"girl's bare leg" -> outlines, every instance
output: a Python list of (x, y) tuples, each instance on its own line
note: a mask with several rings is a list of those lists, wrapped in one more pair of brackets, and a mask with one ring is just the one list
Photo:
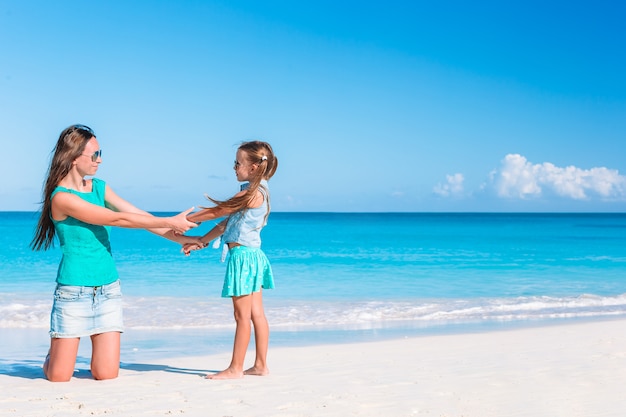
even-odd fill
[(232, 297), (234, 310), (234, 314), (236, 322), (236, 330), (234, 342), (233, 351), (231, 362), (228, 368), (215, 374), (207, 375), (207, 379), (234, 379), (243, 377), (243, 366), (248, 345), (250, 340), (251, 324), (251, 317), (252, 295), (244, 295), (246, 296)]
[(66, 382), (70, 380), (74, 372), (80, 338), (52, 338), (50, 349), (43, 366), (44, 375), (50, 382)]
[(117, 378), (119, 373), (120, 359), (120, 332), (108, 332), (91, 336), (92, 346), (91, 372), (93, 377), (98, 380), (112, 379)]
[(269, 369), (266, 362), (268, 349), (269, 337), (269, 326), (264, 312), (262, 294), (262, 290), (252, 294), (252, 306), (251, 315), (254, 328), (255, 337), (256, 353), (254, 366), (248, 369), (243, 374), (248, 375), (264, 376), (269, 374)]

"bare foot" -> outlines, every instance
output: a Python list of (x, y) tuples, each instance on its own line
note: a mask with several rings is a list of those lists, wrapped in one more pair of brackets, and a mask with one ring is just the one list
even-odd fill
[(236, 379), (243, 378), (244, 374), (243, 372), (239, 371), (235, 371), (229, 368), (225, 370), (217, 373), (216, 374), (206, 375), (205, 378), (208, 379), (222, 380), (229, 379)]
[(269, 368), (266, 367), (262, 368), (258, 368), (254, 366), (244, 371), (245, 376), (246, 375), (263, 376), (269, 375)]

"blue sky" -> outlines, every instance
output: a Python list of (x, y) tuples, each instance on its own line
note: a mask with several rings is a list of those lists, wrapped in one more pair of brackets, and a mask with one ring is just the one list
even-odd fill
[(616, 1), (440, 1), (115, 1), (8, 1), (0, 1), (0, 112), (2, 116), (0, 164), (0, 210), (37, 210), (49, 155), (60, 132), (69, 125), (83, 122), (94, 129), (104, 153), (99, 174), (122, 196), (143, 209), (175, 211), (207, 203), (203, 194), (225, 199), (238, 189), (231, 163), (238, 143), (257, 138), (271, 143), (279, 159), (279, 170), (271, 181), (273, 210), (359, 212), (400, 211), (626, 211), (626, 24), (626, 6)]

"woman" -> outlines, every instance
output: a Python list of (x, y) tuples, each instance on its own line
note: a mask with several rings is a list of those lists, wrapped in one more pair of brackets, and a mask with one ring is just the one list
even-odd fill
[(73, 125), (62, 132), (56, 144), (43, 190), (42, 210), (31, 246), (34, 250), (46, 250), (51, 247), (55, 236), (59, 239), (63, 254), (57, 274), (50, 328), (51, 346), (43, 368), (46, 378), (51, 381), (67, 381), (72, 377), (81, 336), (90, 336), (92, 344), (91, 373), (95, 379), (110, 379), (118, 377), (120, 357), (120, 334), (123, 330), (122, 303), (119, 278), (112, 256), (109, 238), (110, 226), (147, 229), (164, 237), (182, 244), (197, 241), (180, 235), (197, 225), (187, 220), (186, 216), (193, 208), (172, 217), (157, 217), (137, 208), (117, 195), (104, 181), (96, 178), (86, 178), (95, 175), (101, 162), (102, 151), (93, 131), (85, 125)]

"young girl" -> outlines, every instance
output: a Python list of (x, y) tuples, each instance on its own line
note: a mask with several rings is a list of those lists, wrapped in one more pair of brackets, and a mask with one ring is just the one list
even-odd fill
[(197, 241), (192, 238), (178, 235), (197, 225), (186, 220), (186, 216), (193, 208), (173, 217), (157, 217), (137, 208), (117, 195), (105, 182), (97, 178), (87, 178), (95, 175), (102, 160), (102, 151), (93, 131), (85, 125), (74, 125), (65, 129), (57, 141), (44, 186), (41, 214), (31, 245), (34, 250), (45, 250), (54, 245), (54, 237), (58, 237), (63, 255), (58, 270), (50, 323), (51, 346), (42, 370), (49, 381), (69, 381), (73, 375), (80, 338), (89, 335), (92, 343), (91, 374), (96, 379), (110, 379), (118, 376), (120, 361), (120, 334), (123, 330), (122, 309), (122, 297), (118, 275), (111, 252), (109, 237), (110, 226), (146, 229), (182, 244)]
[[(190, 251), (204, 247), (212, 240), (222, 235), (222, 239), (229, 256), (222, 293), (222, 297), (232, 297), (236, 327), (232, 359), (228, 368), (218, 373), (206, 376), (210, 379), (225, 379), (240, 378), (246, 375), (267, 375), (269, 371), (266, 361), (269, 338), (269, 326), (263, 309), (262, 288), (269, 289), (274, 287), (273, 277), (270, 263), (261, 248), (260, 231), (266, 223), (270, 210), (269, 191), (267, 182), (275, 173), (278, 162), (269, 143), (258, 141), (245, 142), (238, 148), (234, 165), (237, 181), (247, 182), (236, 195), (225, 201), (208, 198), (217, 205), (210, 208), (205, 208), (188, 216), (189, 221), (198, 222), (228, 216), (227, 218), (202, 237), (200, 245), (191, 243), (184, 245), (183, 250), (188, 255)], [(244, 361), (251, 335), (251, 322), (254, 327), (256, 350), (254, 366), (244, 371)]]

